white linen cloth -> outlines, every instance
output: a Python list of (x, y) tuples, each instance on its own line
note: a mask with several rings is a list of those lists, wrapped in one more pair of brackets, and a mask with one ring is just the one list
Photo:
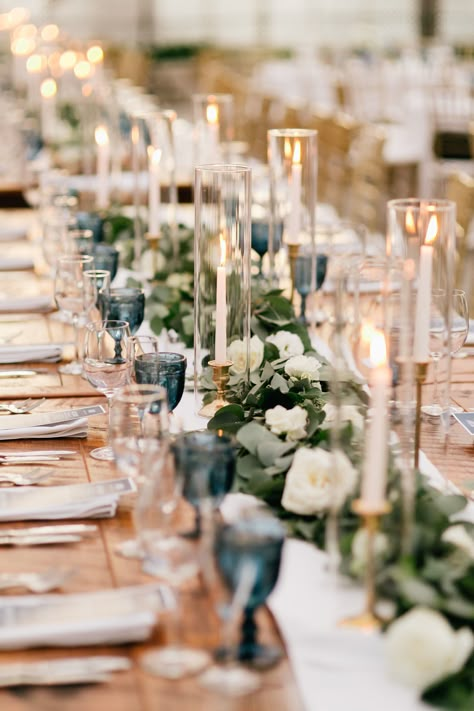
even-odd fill
[(81, 645), (116, 644), (143, 640), (149, 637), (155, 624), (157, 613), (162, 605), (162, 599), (159, 594), (160, 585), (155, 584), (66, 595), (45, 595), (40, 597), (32, 595), (4, 597), (0, 601), (0, 649), (21, 649), (42, 646), (52, 646), (69, 647)]
[(5, 226), (0, 228), (0, 242), (21, 241), (25, 240), (27, 237), (27, 231), (26, 227), (13, 227)]
[(30, 270), (34, 268), (34, 260), (30, 257), (2, 257), (0, 260), (0, 271), (9, 271), (26, 270)]
[[(78, 418), (70, 421), (45, 425), (33, 425), (29, 427), (22, 427), (6, 429), (1, 429), (2, 422), (0, 418), (0, 441), (6, 440), (25, 439), (33, 438), (36, 439), (70, 437), (83, 438), (87, 436), (88, 422), (88, 418)], [(20, 415), (15, 416), (20, 418)]]
[(42, 313), (51, 311), (54, 308), (52, 302), (50, 295), (38, 295), (16, 298), (0, 299), (0, 313), (4, 314), (9, 313), (20, 313), (24, 312), (31, 313)]
[(0, 364), (8, 364), (30, 362), (56, 362), (62, 359), (62, 345), (58, 344), (22, 344), (20, 345), (10, 345), (0, 346)]

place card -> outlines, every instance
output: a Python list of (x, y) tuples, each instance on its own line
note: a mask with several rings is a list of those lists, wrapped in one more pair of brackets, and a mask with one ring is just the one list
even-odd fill
[(459, 413), (453, 413), (454, 418), (458, 421), (465, 430), (472, 436), (474, 436), (474, 412), (463, 412)]
[(80, 502), (86, 500), (115, 495), (119, 496), (136, 491), (136, 483), (130, 478), (121, 478), (99, 482), (43, 487), (24, 487), (20, 489), (7, 489), (0, 491), (0, 519), (1, 517), (1, 509), (7, 508), (9, 514), (14, 513), (17, 508), (23, 511), (36, 510), (47, 507), (49, 509)]
[(104, 414), (106, 410), (103, 405), (95, 405), (66, 410), (20, 415), (5, 415), (0, 418), (0, 430), (19, 429), (26, 427), (42, 426), (66, 422), (86, 417)]

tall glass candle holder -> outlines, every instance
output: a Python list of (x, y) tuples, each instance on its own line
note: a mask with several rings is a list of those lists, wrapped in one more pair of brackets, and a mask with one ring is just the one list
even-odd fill
[[(250, 228), (250, 196), (251, 174), (250, 168), (238, 165), (215, 164), (197, 167), (195, 171), (195, 264), (194, 345), (196, 398), (203, 370), (210, 365), (217, 390), (217, 397), (212, 406), (201, 414), (212, 416), (225, 402), (225, 388), (229, 375), (233, 373), (248, 377), (250, 357)], [(232, 342), (233, 359), (229, 357), (229, 347)]]
[(295, 266), (300, 250), (310, 250), (312, 257), (311, 294), (316, 291), (316, 240), (317, 164), (317, 131), (308, 129), (273, 129), (268, 132), (268, 157), (270, 180), (270, 212), (269, 257), (271, 276), (275, 275), (275, 256), (279, 243), (274, 237), (283, 222), (283, 237), (281, 245), (286, 252), (289, 261), (285, 276), (290, 278), (289, 287), (291, 300), (294, 294)]
[(199, 165), (230, 161), (230, 147), (234, 137), (234, 103), (233, 96), (229, 94), (195, 94), (192, 98), (193, 104), (194, 136), (194, 164)]
[[(388, 209), (387, 254), (392, 257), (398, 257), (411, 265), (415, 295), (411, 321), (413, 347), (409, 355), (414, 365), (417, 403), (415, 417), (415, 466), (417, 466), (420, 446), (420, 426), (423, 394), (425, 414), (434, 422), (440, 421), (440, 435), (446, 440), (450, 422), (450, 411), (449, 407), (451, 368), (451, 296), (454, 283), (455, 233), (456, 210), (454, 202), (446, 200), (432, 200), (408, 199), (389, 201)], [(430, 393), (425, 393), (421, 386), (428, 380), (434, 383)]]

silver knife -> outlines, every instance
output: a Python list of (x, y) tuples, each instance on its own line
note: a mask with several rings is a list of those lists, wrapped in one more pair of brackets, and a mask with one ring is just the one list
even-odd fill
[(57, 525), (33, 526), (25, 528), (13, 528), (2, 530), (0, 528), (0, 537), (19, 537), (32, 535), (71, 534), (80, 534), (93, 533), (97, 532), (98, 528), (96, 525), (80, 524), (61, 524)]
[(43, 535), (35, 536), (37, 535), (23, 536), (4, 536), (0, 535), (0, 545), (27, 546), (66, 543), (73, 543), (82, 541), (82, 535), (62, 534), (58, 535), (56, 534), (47, 536)]
[(60, 461), (62, 457), (58, 456), (37, 456), (39, 455), (30, 458), (28, 457), (0, 457), (0, 465), (26, 464), (43, 463), (43, 462)]
[(73, 450), (31, 450), (23, 452), (7, 451), (0, 451), (0, 458), (5, 457), (25, 457), (29, 458), (35, 456), (63, 456), (74, 455), (78, 453)]
[(0, 378), (9, 378), (28, 377), (33, 376), (39, 374), (47, 374), (51, 372), (51, 371), (44, 369), (25, 369), (21, 370), (19, 369), (17, 370), (0, 370)]

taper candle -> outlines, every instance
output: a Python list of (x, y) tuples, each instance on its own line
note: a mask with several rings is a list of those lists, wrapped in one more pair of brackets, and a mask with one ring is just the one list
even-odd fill
[(160, 163), (162, 152), (160, 149), (154, 149), (151, 145), (148, 150), (149, 176), (149, 188), (148, 203), (149, 211), (148, 230), (151, 236), (158, 235), (160, 230), (160, 222), (159, 218), (160, 204)]
[(301, 219), (301, 199), (302, 177), (301, 150), (300, 140), (295, 139), (291, 170), (290, 197), (289, 233), (288, 238), (288, 243), (296, 244), (300, 242)]
[(110, 160), (110, 146), (108, 133), (105, 126), (99, 125), (95, 131), (95, 139), (97, 146), (97, 185), (96, 198), (97, 208), (102, 209), (107, 208), (109, 203), (109, 182)]
[(216, 300), (216, 321), (215, 344), (215, 360), (217, 365), (223, 365), (227, 360), (227, 314), (226, 291), (226, 241), (222, 234), (220, 236), (220, 248), (221, 256), (220, 263), (217, 269)]
[(436, 215), (432, 215), (429, 221), (426, 236), (425, 242), (420, 249), (419, 273), (416, 306), (414, 344), (414, 359), (416, 363), (426, 363), (429, 359), (429, 339), (430, 317), (432, 274), (433, 252), (432, 242), (435, 240), (438, 233), (438, 221)]

